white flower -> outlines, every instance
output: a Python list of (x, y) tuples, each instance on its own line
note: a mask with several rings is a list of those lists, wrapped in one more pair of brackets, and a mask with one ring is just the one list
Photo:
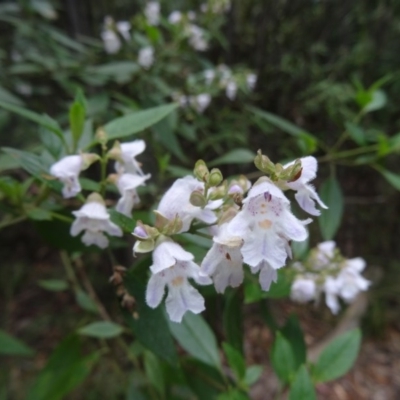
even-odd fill
[(120, 49), (121, 47), (121, 43), (120, 39), (114, 30), (108, 29), (102, 31), (101, 35), (102, 41), (103, 39), (104, 50), (109, 54), (113, 54), (117, 53)]
[(123, 143), (120, 145), (122, 162), (116, 162), (115, 168), (118, 173), (125, 173), (123, 172), (134, 174), (144, 175), (141, 169), (139, 164), (136, 160), (135, 157), (143, 152), (146, 148), (146, 144), (144, 140), (139, 139), (131, 142)]
[(81, 207), (78, 211), (74, 211), (73, 214), (76, 218), (71, 227), (70, 232), (71, 236), (76, 236), (84, 230), (85, 232), (82, 238), (83, 243), (87, 246), (92, 245), (96, 245), (101, 248), (106, 248), (109, 242), (107, 238), (104, 234), (104, 232), (112, 236), (122, 236), (122, 231), (118, 226), (110, 221), (110, 217), (105, 207), (101, 202), (91, 200), (89, 195), (88, 202)]
[(131, 26), (130, 22), (126, 21), (118, 21), (116, 24), (116, 28), (117, 30), (126, 41), (128, 41), (131, 39), (129, 31), (130, 31), (131, 27)]
[(212, 283), (208, 277), (201, 276), (199, 267), (193, 262), (194, 256), (182, 249), (182, 247), (170, 240), (163, 239), (156, 247), (153, 253), (153, 264), (150, 268), (152, 272), (146, 291), (146, 301), (149, 306), (153, 308), (157, 307), (161, 302), (167, 285), (168, 289), (168, 295), (166, 299), (166, 308), (171, 320), (175, 322), (181, 322), (182, 318), (186, 311), (191, 311), (196, 314), (200, 313), (205, 309), (204, 304), (204, 299), (197, 290), (189, 284), (188, 278), (194, 279), (197, 283), (202, 285)]
[(154, 51), (153, 47), (149, 46), (144, 48), (140, 49), (138, 56), (138, 61), (139, 65), (143, 67), (145, 69), (149, 69), (154, 62)]
[(51, 166), (50, 171), (51, 175), (57, 177), (64, 185), (62, 192), (64, 198), (70, 198), (75, 196), (81, 191), (81, 187), (78, 178), (79, 173), (83, 168), (83, 159), (81, 155), (73, 155), (64, 157), (59, 161)]
[(192, 24), (189, 24), (187, 28), (187, 33), (189, 37), (189, 43), (194, 49), (199, 51), (203, 51), (207, 50), (208, 46), (208, 43), (205, 36), (205, 31), (201, 28), (196, 25)]
[(191, 21), (195, 20), (196, 18), (196, 13), (193, 11), (189, 11), (187, 14), (188, 19)]
[(183, 178), (177, 179), (168, 191), (164, 195), (161, 200), (157, 209), (160, 213), (168, 219), (171, 220), (178, 216), (182, 221), (183, 225), (180, 232), (184, 232), (188, 230), (193, 219), (198, 219), (208, 224), (216, 223), (217, 218), (213, 210), (217, 208), (222, 204), (222, 200), (210, 201), (204, 208), (196, 207), (190, 203), (190, 196), (193, 191), (198, 190), (203, 192), (204, 188), (204, 183), (200, 182), (192, 176), (187, 176)]
[(137, 193), (136, 188), (145, 184), (145, 181), (150, 178), (151, 174), (143, 175), (143, 176), (125, 173), (119, 176), (117, 182), (117, 186), (121, 196), (116, 206), (116, 211), (117, 211), (131, 218), (132, 207), (133, 208), (135, 204), (138, 204), (140, 200)]
[(324, 269), (329, 267), (333, 260), (335, 253), (336, 243), (333, 241), (326, 241), (317, 245), (316, 249), (313, 250), (311, 256), (312, 265), (314, 269)]
[(338, 299), (338, 291), (339, 293), (338, 281), (334, 278), (330, 276), (328, 276), (325, 281), (324, 286), (325, 296), (325, 300), (327, 305), (333, 314), (337, 314), (340, 309), (340, 305)]
[(307, 238), (308, 233), (304, 226), (311, 220), (302, 221), (298, 220), (290, 211), (290, 204), (288, 199), (284, 195), (282, 191), (267, 179), (259, 181), (250, 190), (247, 197), (243, 202), (243, 209), (229, 222), (228, 229), (232, 235), (243, 237), (244, 244), (241, 250), (245, 262), (251, 267), (257, 269), (264, 269), (265, 276), (268, 271), (271, 276), (272, 272), (268, 269), (278, 269), (285, 265), (286, 259), (290, 252), (289, 240), (303, 241)]
[(146, 6), (144, 13), (147, 19), (148, 24), (151, 25), (157, 25), (159, 24), (160, 16), (160, 5), (159, 3), (154, 1), (149, 1)]
[(218, 233), (213, 239), (214, 243), (203, 260), (201, 266), (201, 274), (208, 276), (212, 276), (217, 293), (223, 293), (228, 286), (237, 287), (243, 282), (244, 275), (243, 268), (243, 258), (240, 251), (243, 240), (239, 237), (235, 237), (230, 235), (227, 229), (227, 224), (223, 224), (219, 229)]
[(256, 268), (251, 268), (251, 269), (253, 273), (258, 272), (259, 269), (260, 271), (259, 280), (261, 287), (264, 291), (268, 291), (269, 290), (272, 283), (273, 282), (277, 282), (278, 278), (277, 269), (273, 268), (267, 261), (263, 260), (258, 264)]
[(232, 76), (232, 74), (231, 70), (228, 66), (224, 64), (220, 64), (217, 69), (220, 75), (220, 84), (222, 87), (226, 87), (229, 81)]
[(205, 110), (209, 105), (211, 101), (211, 95), (206, 93), (204, 93), (190, 98), (191, 102), (191, 103), (198, 113), (203, 113)]
[(208, 69), (204, 71), (204, 77), (207, 85), (210, 85), (215, 78), (216, 74), (214, 70), (210, 69)]
[(179, 11), (175, 10), (169, 15), (168, 20), (170, 24), (175, 24), (179, 23), (182, 19), (182, 13)]
[(246, 82), (249, 89), (249, 90), (253, 90), (255, 87), (257, 80), (257, 75), (253, 73), (251, 73), (246, 75)]
[(237, 92), (237, 83), (232, 80), (231, 80), (227, 83), (226, 90), (226, 95), (230, 100), (234, 100), (236, 96)]
[(291, 288), (291, 292), (290, 296), (292, 300), (302, 303), (305, 303), (311, 300), (315, 299), (317, 291), (316, 284), (314, 280), (309, 278), (305, 278), (299, 277), (293, 283)]
[[(328, 207), (323, 203), (312, 185), (308, 183), (316, 177), (317, 167), (317, 160), (311, 156), (300, 158), (302, 168), (300, 177), (296, 180), (292, 182), (286, 182), (287, 187), (296, 191), (295, 197), (301, 208), (310, 214), (316, 216), (320, 215), (320, 211), (316, 209), (315, 204), (316, 202), (323, 208), (327, 209)], [(294, 163), (294, 161), (285, 165), (284, 168), (286, 168)]]
[(360, 273), (364, 270), (366, 264), (364, 259), (360, 258), (353, 258), (345, 261), (345, 265), (337, 277), (338, 292), (341, 297), (347, 302), (351, 302), (357, 296), (360, 291), (364, 291), (368, 289), (370, 282), (363, 277)]

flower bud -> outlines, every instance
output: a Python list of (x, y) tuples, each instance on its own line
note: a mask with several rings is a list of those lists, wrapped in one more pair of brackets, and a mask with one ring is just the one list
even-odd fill
[(204, 161), (202, 160), (198, 160), (195, 165), (194, 170), (194, 174), (197, 179), (203, 182), (205, 182), (208, 180), (209, 174), (209, 170)]
[(211, 200), (216, 200), (224, 198), (227, 192), (227, 186), (225, 181), (225, 184), (218, 187), (217, 187), (210, 192), (208, 197), (210, 201)]
[(207, 181), (209, 185), (210, 186), (212, 187), (217, 186), (222, 182), (223, 178), (222, 174), (220, 170), (216, 168), (213, 168), (211, 171)]
[(99, 155), (92, 153), (82, 153), (81, 155), (82, 159), (82, 163), (81, 170), (85, 170), (86, 169), (92, 164), (100, 159)]
[(137, 238), (141, 240), (146, 239), (150, 238), (149, 237), (145, 229), (142, 225), (137, 225), (139, 226), (136, 226), (132, 234), (137, 237)]
[(87, 203), (95, 202), (99, 203), (103, 205), (105, 205), (105, 203), (102, 197), (99, 193), (93, 192), (87, 197), (86, 202)]
[(291, 166), (289, 171), (288, 172), (287, 182), (293, 182), (299, 179), (302, 173), (303, 168), (301, 162), (298, 158), (292, 166)]
[(153, 239), (149, 239), (147, 240), (137, 240), (134, 245), (133, 250), (134, 254), (137, 253), (145, 253), (153, 251), (155, 247), (154, 241)]
[(113, 147), (109, 150), (107, 154), (107, 158), (112, 159), (119, 161), (123, 161), (122, 157), (122, 153), (121, 146), (119, 142), (120, 141), (115, 141)]
[(117, 185), (117, 182), (119, 178), (118, 174), (109, 174), (107, 178), (107, 182), (108, 182), (112, 184)]
[(206, 206), (207, 202), (207, 200), (201, 192), (197, 191), (193, 191), (190, 196), (190, 203), (194, 206), (203, 208)]
[(274, 173), (275, 171), (275, 166), (270, 160), (268, 157), (262, 154), (261, 150), (258, 150), (257, 155), (255, 158), (254, 163), (257, 168), (264, 173), (269, 175)]
[(104, 127), (99, 127), (96, 132), (95, 136), (98, 141), (102, 144), (104, 144), (108, 141), (106, 131), (102, 128)]

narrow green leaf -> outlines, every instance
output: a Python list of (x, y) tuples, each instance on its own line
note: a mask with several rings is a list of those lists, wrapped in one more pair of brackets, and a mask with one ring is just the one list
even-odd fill
[(248, 387), (252, 386), (261, 376), (263, 371), (263, 367), (259, 365), (253, 365), (249, 367), (246, 370), (244, 381)]
[(378, 170), (391, 185), (398, 190), (400, 190), (400, 175), (396, 174), (392, 172), (379, 167)]
[(98, 309), (95, 303), (87, 293), (82, 290), (77, 290), (75, 293), (75, 297), (78, 304), (81, 308), (92, 313), (97, 314), (99, 313)]
[(215, 336), (211, 329), (201, 315), (195, 314), (188, 312), (185, 315), (181, 323), (169, 322), (170, 327), (172, 334), (181, 346), (190, 354), (197, 359), (209, 365), (216, 367), (220, 370), (221, 366), (217, 343)]
[(137, 389), (135, 382), (132, 382), (129, 386), (127, 391), (125, 400), (144, 400), (148, 399)]
[(356, 360), (359, 350), (361, 342), (361, 333), (359, 329), (355, 329), (343, 334), (334, 340), (324, 349), (312, 371), (314, 380), (318, 382), (324, 382), (336, 379), (348, 372)]
[(303, 333), (296, 315), (290, 315), (285, 325), (281, 330), (281, 332), (291, 345), (294, 357), (296, 370), (301, 365), (306, 362), (306, 346)]
[(51, 220), (52, 218), (51, 212), (50, 212), (47, 210), (39, 208), (34, 208), (27, 211), (27, 214), (28, 218), (35, 220), (43, 221), (44, 220)]
[(243, 353), (243, 331), (242, 300), (239, 291), (231, 291), (226, 297), (226, 301), (223, 314), (223, 320), (224, 330), (227, 340), (231, 346), (233, 346), (239, 353)]
[(387, 101), (387, 97), (384, 91), (379, 89), (374, 91), (373, 90), (371, 99), (362, 110), (365, 114), (366, 113), (378, 110), (382, 108), (386, 105)]
[(35, 353), (31, 348), (19, 340), (13, 337), (4, 331), (0, 329), (0, 354), (8, 355), (23, 356), (31, 356)]
[(289, 342), (281, 333), (282, 332), (277, 332), (276, 338), (273, 344), (271, 352), (271, 362), (274, 370), (277, 375), (282, 382), (289, 383), (293, 375), (296, 370), (296, 362), (294, 354), (291, 346)]
[(78, 329), (78, 333), (82, 335), (98, 338), (112, 338), (118, 336), (123, 332), (124, 328), (117, 324), (110, 321), (97, 321)]
[(125, 215), (120, 213), (115, 210), (109, 210), (111, 221), (118, 225), (124, 232), (128, 233), (132, 233), (136, 225), (136, 221), (134, 219), (130, 218)]
[(227, 343), (223, 343), (223, 346), (224, 352), (227, 358), (229, 366), (231, 367), (234, 372), (237, 379), (239, 381), (243, 378), (244, 378), (246, 371), (246, 363), (241, 353), (234, 348), (234, 347)]
[(76, 101), (71, 105), (69, 112), (69, 117), (70, 127), (75, 145), (77, 145), (83, 132), (85, 121), (85, 108), (80, 102)]
[(145, 373), (147, 378), (150, 382), (157, 390), (164, 399), (165, 389), (165, 382), (162, 367), (159, 361), (155, 355), (149, 351), (144, 352), (144, 363)]
[(209, 167), (213, 167), (218, 165), (227, 164), (235, 164), (250, 163), (254, 161), (255, 155), (251, 150), (238, 148), (230, 151), (222, 156), (217, 158), (212, 161), (207, 163)]
[(295, 375), (293, 382), (290, 388), (289, 396), (288, 400), (317, 400), (316, 395), (314, 387), (306, 367), (302, 365)]
[(165, 117), (171, 112), (179, 106), (173, 103), (145, 110), (132, 113), (114, 120), (105, 125), (104, 128), (108, 136), (108, 139), (116, 139), (128, 136), (139, 132), (153, 125)]
[(321, 187), (320, 194), (322, 201), (330, 208), (321, 210), (321, 215), (318, 219), (319, 224), (322, 236), (325, 240), (331, 240), (335, 235), (340, 225), (343, 213), (344, 204), (343, 195), (339, 183), (336, 178), (332, 176), (329, 179), (325, 181)]
[(50, 291), (62, 291), (67, 290), (69, 286), (67, 281), (66, 280), (56, 279), (48, 279), (44, 280), (40, 280), (38, 281), (38, 285), (43, 288)]
[(12, 93), (10, 92), (6, 89), (0, 86), (0, 101), (2, 101), (6, 103), (10, 103), (14, 104), (18, 106), (23, 106), (23, 102), (16, 96)]
[(354, 141), (356, 143), (361, 146), (365, 145), (366, 143), (366, 136), (364, 130), (359, 126), (351, 122), (346, 122), (345, 125), (347, 131), (350, 136)]

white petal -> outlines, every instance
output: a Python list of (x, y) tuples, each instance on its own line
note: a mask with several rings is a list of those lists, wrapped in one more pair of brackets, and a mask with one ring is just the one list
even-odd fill
[(180, 267), (184, 269), (184, 274), (189, 278), (191, 278), (195, 280), (195, 282), (201, 285), (207, 285), (212, 284), (212, 281), (210, 277), (202, 273), (201, 269), (200, 268), (197, 264), (192, 261), (188, 261), (184, 262), (178, 262), (176, 267)]
[(70, 230), (70, 234), (73, 236), (77, 236), (80, 232), (88, 227), (87, 222), (85, 219), (81, 219), (79, 218), (75, 220), (74, 221), (71, 226)]
[(259, 281), (261, 286), (264, 291), (268, 291), (269, 290), (272, 283), (273, 282), (277, 282), (278, 277), (277, 270), (271, 267), (266, 261), (262, 262), (260, 266), (260, 270)]
[(122, 214), (127, 215), (125, 216), (131, 217), (132, 215), (132, 210), (136, 202), (137, 195), (135, 194), (129, 193), (125, 193), (118, 201), (115, 209)]
[(150, 278), (147, 285), (146, 292), (146, 303), (152, 308), (157, 307), (161, 302), (164, 295), (166, 282), (165, 274), (162, 272), (157, 274), (153, 274)]
[(195, 258), (192, 254), (186, 251), (179, 245), (171, 241), (163, 241), (161, 244), (157, 245), (153, 253), (153, 264), (150, 268), (153, 273), (155, 274), (176, 264), (177, 261), (191, 261)]
[(110, 235), (119, 237), (123, 236), (123, 233), (120, 227), (114, 223), (110, 221), (106, 221), (104, 231)]
[(71, 213), (77, 217), (85, 217), (90, 219), (103, 220), (109, 220), (110, 217), (104, 205), (100, 203), (96, 202), (90, 202), (85, 204), (78, 210)]
[(346, 262), (346, 268), (347, 268), (355, 272), (362, 272), (364, 269), (366, 265), (366, 261), (360, 257), (356, 257), (358, 258), (348, 259)]
[(292, 300), (302, 303), (305, 303), (309, 301), (314, 299), (316, 295), (316, 285), (314, 280), (310, 279), (302, 278), (297, 278), (293, 283), (291, 288), (291, 292), (290, 296)]
[(201, 272), (209, 276), (213, 274), (216, 268), (221, 261), (221, 260), (223, 256), (221, 248), (223, 247), (217, 244), (213, 244), (211, 248), (207, 253), (201, 264)]
[(124, 173), (119, 177), (117, 182), (117, 186), (122, 196), (123, 195), (127, 192), (125, 191), (130, 191), (133, 189), (135, 189), (140, 186), (145, 185), (145, 181), (149, 179), (151, 176), (151, 174), (143, 175), (144, 176), (134, 174), (126, 173)]
[(83, 158), (79, 155), (73, 155), (64, 157), (59, 161), (51, 166), (50, 170), (50, 174), (58, 178), (64, 178), (73, 176), (77, 177), (81, 170), (83, 163)]
[(95, 245), (103, 249), (107, 247), (109, 243), (108, 239), (107, 238), (103, 233), (99, 232), (94, 232), (87, 230), (83, 236), (82, 237), (82, 241), (86, 246)]
[(281, 201), (285, 204), (289, 204), (289, 201), (280, 189), (270, 181), (265, 179), (256, 182), (251, 189), (250, 189), (246, 198), (243, 202), (246, 203), (258, 196), (261, 195), (267, 196), (268, 195)]
[(190, 311), (196, 314), (200, 313), (205, 310), (204, 299), (197, 290), (190, 285), (186, 280), (185, 282), (177, 286), (169, 285), (169, 290), (168, 295), (166, 301), (166, 309), (170, 317), (171, 321), (180, 323), (184, 314), (188, 311)]
[(306, 240), (308, 236), (308, 232), (304, 225), (305, 224), (312, 221), (310, 220), (301, 221), (294, 216), (290, 211), (286, 210), (282, 215), (282, 217), (278, 220), (278, 224), (281, 231), (285, 237), (291, 240), (298, 241), (300, 242)]

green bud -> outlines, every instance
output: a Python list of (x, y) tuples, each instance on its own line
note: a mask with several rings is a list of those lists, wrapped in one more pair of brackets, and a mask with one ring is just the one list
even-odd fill
[(138, 240), (136, 241), (133, 249), (134, 253), (145, 253), (153, 251), (155, 247), (155, 244), (153, 239), (149, 239), (147, 240), (142, 241)]
[(216, 168), (213, 168), (211, 171), (209, 176), (207, 182), (209, 186), (213, 187), (217, 186), (222, 182), (223, 178), (222, 174), (220, 170)]
[(209, 170), (204, 161), (202, 160), (198, 160), (195, 165), (194, 170), (194, 174), (197, 179), (203, 182), (205, 182), (208, 180), (209, 174)]
[(108, 140), (107, 137), (106, 131), (102, 128), (104, 127), (99, 127), (96, 132), (95, 136), (98, 141), (102, 144), (106, 144), (107, 140)]
[(275, 173), (275, 166), (270, 160), (268, 157), (262, 154), (261, 150), (258, 150), (257, 155), (254, 160), (254, 163), (257, 168), (264, 173), (269, 175)]
[(197, 191), (193, 191), (190, 196), (190, 203), (194, 206), (203, 208), (206, 206), (207, 202), (207, 200), (201, 192)]
[(107, 158), (112, 159), (119, 161), (122, 161), (122, 154), (121, 147), (119, 141), (115, 141), (113, 147), (109, 150), (107, 154)]
[(86, 202), (86, 203), (95, 202), (105, 205), (105, 203), (102, 197), (99, 193), (93, 192), (87, 197)]
[(211, 200), (216, 200), (221, 199), (225, 197), (227, 192), (227, 184), (225, 180), (224, 184), (212, 190), (209, 194), (208, 198)]
[(83, 170), (87, 169), (90, 165), (99, 160), (100, 160), (100, 156), (96, 154), (92, 153), (82, 153), (81, 156), (83, 161), (82, 165), (81, 170)]
[(300, 177), (302, 173), (302, 165), (300, 160), (296, 160), (294, 164), (291, 167), (291, 169), (288, 174), (288, 182), (293, 182), (300, 178)]

